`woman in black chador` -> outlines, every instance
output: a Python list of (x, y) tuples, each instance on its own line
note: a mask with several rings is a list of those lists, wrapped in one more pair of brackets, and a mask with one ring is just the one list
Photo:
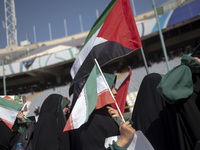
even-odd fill
[(35, 127), (34, 131), (33, 140), (32, 145), (33, 143), (33, 150), (69, 150), (69, 138), (67, 133), (62, 133), (63, 130), (66, 123), (65, 112), (67, 106), (68, 108), (69, 102), (65, 97), (57, 94), (50, 94), (45, 100), (42, 105), (38, 121)]
[(0, 119), (0, 149), (3, 150), (8, 150), (12, 147), (10, 147), (10, 142), (9, 144), (10, 139), (11, 131), (4, 122)]
[[(124, 148), (127, 144), (127, 143), (131, 141), (135, 133), (135, 131), (132, 127), (130, 123), (128, 121), (124, 123), (122, 122), (118, 124), (121, 120), (121, 118), (117, 112), (118, 111), (114, 109), (108, 105), (105, 106), (99, 109), (95, 109), (90, 116), (87, 122), (77, 129), (69, 131), (70, 132), (71, 148), (73, 150), (122, 150), (126, 150), (126, 148)], [(117, 92), (114, 87), (116, 76), (111, 74), (104, 74), (107, 81), (112, 92), (115, 97), (117, 93)], [(115, 142), (111, 143), (109, 147), (105, 149), (104, 142), (105, 144), (105, 139), (112, 136), (117, 136), (115, 135), (120, 135), (120, 138)]]
[(162, 75), (155, 73), (147, 75), (143, 80), (139, 90), (134, 109), (132, 116), (133, 126), (136, 130), (141, 130), (145, 135), (155, 149), (156, 150), (196, 150), (200, 149), (200, 50), (196, 48), (196, 51), (190, 56), (184, 55), (181, 60), (181, 65), (178, 66), (171, 70), (166, 74)]
[(24, 111), (20, 110), (17, 115), (16, 118), (15, 122), (12, 128), (12, 131), (1, 119), (0, 117), (0, 150), (11, 150), (16, 143), (20, 136), (24, 131), (27, 126), (27, 120), (29, 119), (25, 119), (24, 116), (23, 112)]

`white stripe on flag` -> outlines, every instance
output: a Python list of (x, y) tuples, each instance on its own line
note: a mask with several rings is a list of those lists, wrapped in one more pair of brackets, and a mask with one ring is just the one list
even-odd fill
[(73, 109), (71, 115), (72, 113), (72, 117), (74, 129), (79, 128), (84, 122), (85, 124), (88, 115), (87, 112), (88, 108), (87, 97), (85, 95), (84, 89), (85, 91), (84, 87), (83, 90), (80, 95), (78, 99), (77, 100), (76, 104)]
[(104, 81), (102, 76), (101, 75), (97, 77), (97, 94), (98, 94), (107, 89), (107, 87)]
[(17, 115), (19, 113), (17, 111), (5, 108), (1, 107), (0, 108), (0, 118), (7, 120), (9, 122), (14, 123)]
[[(72, 114), (73, 125), (74, 129), (79, 128), (82, 124), (86, 122), (88, 118), (86, 117), (90, 116), (88, 114), (88, 100), (85, 90), (86, 90), (85, 87), (84, 87), (78, 99), (77, 100), (76, 104), (73, 109), (71, 114)], [(99, 76), (97, 78), (97, 93), (98, 95), (103, 93), (103, 91), (107, 90), (107, 87), (104, 81), (102, 76), (99, 73)]]
[(74, 78), (77, 72), (82, 64), (85, 60), (88, 55), (91, 51), (93, 47), (99, 44), (106, 42), (108, 40), (101, 38), (103, 37), (97, 37), (98, 34), (101, 28), (101, 26), (96, 32), (89, 40), (84, 47), (80, 52), (77, 57), (73, 64), (73, 65), (70, 72), (72, 77), (73, 78)]

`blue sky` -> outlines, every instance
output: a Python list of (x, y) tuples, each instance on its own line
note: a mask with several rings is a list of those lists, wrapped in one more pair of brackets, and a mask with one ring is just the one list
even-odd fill
[[(51, 25), (52, 39), (55, 39), (65, 37), (64, 19), (66, 18), (68, 35), (76, 34), (81, 32), (80, 21), (79, 17), (81, 14), (82, 21), (83, 27), (82, 25), (84, 31), (89, 31), (96, 19), (97, 19), (96, 14), (96, 10), (98, 10), (99, 15), (102, 13), (111, 0), (15, 0), (15, 7), (17, 22), (17, 29), (18, 45), (22, 41), (26, 40), (26, 36), (28, 33), (29, 41), (34, 42), (33, 26), (35, 26), (36, 38), (37, 42), (47, 41), (50, 40), (49, 31), (49, 22)], [(7, 44), (6, 41), (6, 32), (1, 22), (5, 20), (4, 7), (4, 1), (2, 0), (0, 2), (0, 49), (5, 48)], [(152, 0), (133, 0), (135, 5), (136, 14), (138, 15), (153, 9), (152, 4)], [(157, 7), (166, 2), (168, 0), (155, 0), (155, 1)], [(131, 5), (132, 1), (130, 0)]]

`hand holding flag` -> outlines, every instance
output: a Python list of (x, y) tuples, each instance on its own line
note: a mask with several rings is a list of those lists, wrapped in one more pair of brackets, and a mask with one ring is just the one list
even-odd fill
[[(100, 69), (96, 60), (95, 60), (97, 64), (95, 64), (93, 69), (88, 78), (75, 104), (74, 108), (73, 108), (63, 132), (70, 130), (79, 128), (79, 127), (87, 121), (90, 115), (96, 107), (96, 109), (99, 109), (108, 104), (111, 104), (116, 102), (115, 99), (112, 94), (107, 82), (106, 81), (104, 76)], [(124, 120), (122, 115), (120, 113), (122, 120)]]
[(21, 109), (23, 105), (16, 102), (11, 101), (3, 98), (1, 96), (0, 99), (0, 117), (3, 122), (12, 130), (12, 128), (16, 119), (18, 113)]
[(97, 66), (95, 65), (86, 82), (77, 100), (68, 120), (63, 132), (70, 130), (79, 128), (79, 127), (87, 121), (90, 115), (93, 111), (96, 108), (100, 108), (108, 104), (114, 103), (115, 102), (110, 93)]

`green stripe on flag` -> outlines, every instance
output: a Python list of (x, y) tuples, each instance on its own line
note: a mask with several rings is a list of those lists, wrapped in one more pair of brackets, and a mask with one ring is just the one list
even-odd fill
[(86, 92), (86, 96), (88, 97), (86, 97), (88, 101), (88, 113), (87, 115), (89, 118), (88, 114), (90, 115), (96, 106), (97, 102), (98, 95), (97, 92), (97, 74), (99, 71), (96, 65), (95, 65), (89, 77), (88, 78), (88, 79), (85, 86)]
[(3, 107), (7, 109), (12, 110), (19, 111), (23, 106), (23, 105), (16, 102), (11, 101), (3, 98), (1, 96), (0, 98), (0, 107)]
[(90, 31), (86, 39), (83, 48), (85, 45), (90, 39), (93, 35), (95, 32), (96, 34), (96, 32), (102, 25), (110, 12), (117, 1), (118, 0), (112, 0), (104, 11), (101, 15), (96, 21)]

